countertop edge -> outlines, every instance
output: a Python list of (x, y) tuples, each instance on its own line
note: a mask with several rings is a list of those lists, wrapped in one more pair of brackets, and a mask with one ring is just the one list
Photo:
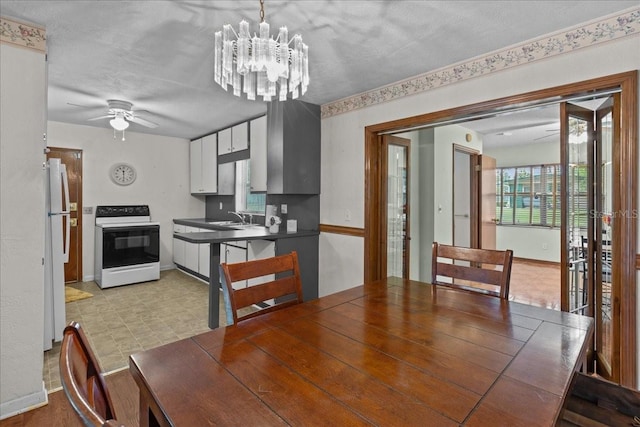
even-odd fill
[(228, 241), (249, 240), (276, 240), (280, 239), (304, 237), (316, 236), (320, 234), (319, 230), (299, 230), (295, 232), (291, 232), (281, 231), (277, 233), (270, 233), (266, 227), (243, 229), (238, 230), (220, 226), (213, 226), (207, 222), (212, 220), (201, 219), (174, 219), (173, 222), (177, 224), (209, 229), (212, 231), (208, 232), (182, 233), (173, 233), (173, 237), (191, 243), (220, 243)]

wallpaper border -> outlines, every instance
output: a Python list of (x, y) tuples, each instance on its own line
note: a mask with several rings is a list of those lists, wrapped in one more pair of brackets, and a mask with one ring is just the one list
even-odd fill
[(31, 24), (17, 21), (10, 18), (0, 16), (0, 43), (4, 43), (34, 50), (39, 52), (46, 53), (46, 32), (44, 28)]
[(534, 39), (480, 56), (430, 72), (346, 98), (325, 104), (321, 106), (321, 117), (326, 118), (412, 95), (465, 80), (574, 51), (583, 48), (626, 37), (640, 34), (640, 8), (630, 10)]

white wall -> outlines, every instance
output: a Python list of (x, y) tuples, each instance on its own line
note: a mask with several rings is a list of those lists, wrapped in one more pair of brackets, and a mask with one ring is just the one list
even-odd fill
[[(83, 150), (83, 206), (93, 208), (93, 215), (83, 214), (83, 280), (93, 280), (94, 272), (94, 242), (95, 206), (102, 205), (149, 204), (152, 220), (160, 222), (160, 261), (161, 269), (173, 268), (172, 255), (173, 218), (204, 217), (205, 208), (204, 197), (195, 197), (190, 195), (189, 178), (189, 141), (184, 139), (131, 132), (126, 132), (126, 142), (118, 138), (114, 140), (112, 131), (108, 129), (68, 124), (49, 121), (48, 126), (48, 146), (79, 149)], [(118, 186), (109, 179), (110, 166), (118, 162), (125, 162), (134, 166), (137, 172), (137, 180), (129, 186)]]
[(46, 87), (45, 58), (42, 52), (0, 44), (0, 160), (0, 402), (0, 418), (46, 401), (46, 393), (42, 379), (44, 319), (44, 270), (43, 266), (45, 206), (44, 185), (45, 179), (43, 134), (45, 130)]
[(496, 158), (496, 167), (504, 167), (528, 165), (552, 164), (561, 162), (560, 157), (560, 140), (546, 142), (502, 147), (484, 147), (484, 154)]
[[(322, 119), (322, 166), (321, 223), (364, 228), (364, 128), (369, 125), (481, 102), (631, 70), (640, 69), (639, 37), (629, 37), (585, 48), (546, 59), (459, 82), (413, 95)], [(363, 272), (357, 275), (350, 271), (331, 269), (331, 273), (325, 272), (320, 284), (321, 290), (328, 282), (332, 288), (344, 289), (362, 284)], [(339, 262), (340, 254), (326, 250), (331, 246), (336, 246), (337, 234), (323, 233), (320, 246), (321, 259), (320, 272)], [(450, 188), (439, 188), (436, 183), (436, 188), (442, 193), (435, 196), (438, 204), (443, 203), (443, 210), (451, 206), (445, 194), (450, 194)], [(436, 225), (435, 239), (445, 241), (450, 235), (449, 229), (442, 229)], [(344, 250), (350, 253), (359, 250), (354, 238)], [(344, 211), (352, 212), (350, 221), (345, 220)], [(450, 217), (450, 212), (443, 212), (440, 217)]]

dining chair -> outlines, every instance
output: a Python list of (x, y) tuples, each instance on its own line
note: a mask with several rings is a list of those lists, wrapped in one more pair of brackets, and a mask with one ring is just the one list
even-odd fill
[[(268, 258), (230, 264), (226, 263), (221, 264), (225, 302), (235, 324), (241, 321), (303, 302), (302, 288), (297, 253), (294, 251), (288, 254)], [(263, 280), (263, 283), (244, 285), (234, 288), (234, 283), (247, 281), (252, 279)], [(239, 314), (239, 310), (251, 307), (250, 313), (243, 310), (244, 314)]]
[(510, 278), (513, 255), (513, 250), (498, 251), (500, 250), (479, 249), (445, 245), (434, 242), (432, 246), (432, 284), (451, 287), (467, 291), (476, 292), (501, 298), (508, 299)]
[(101, 368), (79, 323), (71, 322), (64, 330), (59, 363), (62, 386), (71, 405), (81, 419), (85, 426), (123, 426), (116, 419), (114, 408)]

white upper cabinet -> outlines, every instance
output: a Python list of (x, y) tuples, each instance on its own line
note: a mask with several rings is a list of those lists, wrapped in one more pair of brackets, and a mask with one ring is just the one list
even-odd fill
[(219, 155), (231, 153), (232, 149), (232, 135), (231, 128), (227, 128), (218, 132), (218, 141)]
[(202, 140), (201, 138), (190, 142), (190, 190), (192, 194), (200, 193), (202, 189)]
[(192, 194), (214, 194), (217, 190), (217, 154), (216, 133), (190, 142), (190, 188)]
[(223, 130), (218, 132), (219, 155), (227, 154), (238, 151), (245, 150), (248, 148), (248, 123), (245, 122)]
[(267, 117), (263, 116), (250, 121), (250, 170), (251, 192), (267, 192)]
[(248, 147), (248, 124), (249, 123), (245, 122), (232, 127), (232, 144), (231, 151), (237, 151), (246, 150)]

